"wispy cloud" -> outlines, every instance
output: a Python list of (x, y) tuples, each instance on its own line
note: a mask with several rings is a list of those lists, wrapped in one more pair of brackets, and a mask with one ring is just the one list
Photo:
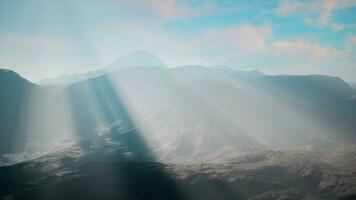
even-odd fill
[(349, 34), (347, 38), (346, 45), (349, 50), (354, 49), (352, 48), (356, 48), (356, 35), (350, 34)]
[(232, 51), (254, 53), (266, 49), (267, 44), (266, 43), (266, 39), (272, 35), (272, 30), (270, 26), (260, 26), (244, 25), (239, 26), (229, 27), (227, 29), (221, 30), (210, 30), (206, 32), (202, 38), (202, 44), (206, 44), (208, 48), (217, 49), (225, 48), (223, 49)]
[(130, 13), (133, 15), (138, 16), (136, 15), (145, 16), (144, 20), (153, 20), (156, 22), (165, 22), (170, 20), (179, 19), (187, 19), (197, 17), (208, 16), (222, 14), (226, 14), (235, 12), (239, 10), (239, 8), (233, 7), (222, 7), (218, 6), (216, 2), (212, 0), (203, 1), (201, 4), (195, 6), (191, 5), (190, 1), (168, 0), (153, 0), (155, 1), (147, 0), (121, 0), (118, 5), (126, 9), (139, 11), (139, 13)]
[(277, 14), (282, 15), (280, 16), (285, 16), (293, 14), (304, 14), (317, 13), (319, 17), (315, 18), (311, 17), (306, 17), (305, 21), (307, 24), (321, 26), (321, 27), (326, 26), (330, 27), (334, 31), (338, 31), (342, 30), (345, 26), (343, 24), (337, 23), (332, 20), (332, 16), (333, 12), (337, 10), (356, 6), (356, 0), (328, 0), (306, 1), (292, 1), (284, 0), (277, 9)]
[(272, 44), (272, 47), (278, 51), (279, 52), (285, 54), (293, 54), (307, 58), (312, 58), (310, 59), (316, 60), (328, 58), (338, 56), (338, 57), (345, 56), (345, 53), (339, 50), (334, 49), (329, 47), (323, 47), (319, 45), (310, 43), (308, 42), (303, 38), (299, 38), (292, 41), (277, 41)]
[[(287, 15), (295, 13), (304, 12), (321, 12), (324, 14), (324, 12), (331, 12), (335, 10), (349, 7), (356, 6), (356, 1), (354, 0), (327, 0), (305, 1), (293, 1), (283, 0), (277, 9), (277, 13), (281, 15)], [(324, 19), (328, 19), (327, 15), (324, 15)]]

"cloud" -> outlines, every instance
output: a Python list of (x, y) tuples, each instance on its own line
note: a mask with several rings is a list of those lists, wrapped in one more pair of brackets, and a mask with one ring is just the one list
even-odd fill
[(237, 51), (243, 51), (251, 53), (260, 51), (266, 49), (266, 39), (272, 35), (272, 30), (270, 26), (263, 26), (261, 27), (249, 25), (242, 25), (238, 26), (230, 27), (226, 29), (217, 31), (218, 30), (213, 30), (207, 31), (204, 35), (202, 39), (202, 43), (207, 45), (208, 47), (213, 48), (225, 48), (226, 50)]
[(225, 29), (215, 30), (208, 30), (199, 37), (195, 42), (195, 46), (199, 48), (196, 49), (208, 60), (210, 64), (225, 64), (228, 60), (240, 58), (246, 56), (257, 53), (265, 51), (268, 47), (267, 41), (272, 35), (272, 31), (271, 27), (267, 25), (263, 26), (257, 26), (249, 25), (245, 24), (245, 25), (236, 26), (232, 26)]
[(220, 14), (226, 14), (236, 12), (239, 8), (231, 7), (219, 7), (214, 1), (210, 0), (204, 1), (199, 5), (192, 6), (189, 1), (169, 0), (119, 0), (119, 6), (124, 8), (127, 10), (134, 10), (139, 12), (132, 13), (132, 16), (136, 16), (138, 15), (145, 18), (145, 20), (152, 20), (156, 22), (164, 22), (176, 19), (187, 19), (197, 17), (208, 16)]
[[(346, 51), (351, 55), (356, 55), (356, 39), (356, 35), (352, 34), (348, 34), (345, 41), (345, 45), (346, 49), (345, 51)], [(356, 62), (356, 56), (355, 57), (355, 64)]]
[(306, 18), (305, 21), (307, 24), (321, 26), (321, 27), (324, 26), (328, 26), (330, 23), (331, 11), (323, 11), (320, 16), (319, 18)]
[(356, 6), (356, 0), (328, 0), (306, 1), (289, 1), (285, 0), (277, 7), (277, 14), (284, 16), (295, 14), (300, 14), (300, 13), (304, 14), (317, 13), (318, 17), (317, 18), (311, 17), (307, 17), (305, 20), (306, 23), (310, 25), (314, 25), (322, 27), (329, 27), (336, 32), (341, 30), (347, 26), (343, 25), (332, 21), (332, 16), (333, 12), (337, 10), (346, 8)]
[(344, 29), (345, 28), (349, 26), (347, 26), (342, 24), (336, 23), (332, 23), (331, 25), (331, 29), (335, 32), (337, 32)]
[[(176, 66), (189, 64), (208, 65), (223, 64), (258, 69), (266, 72), (277, 73), (319, 73), (341, 71), (347, 71), (351, 62), (346, 62), (351, 56), (348, 52), (312, 42), (305, 38), (301, 37), (290, 39), (275, 39), (273, 36), (273, 31), (271, 26), (267, 25), (262, 26), (244, 25), (231, 26), (224, 29), (210, 29), (192, 38), (181, 38), (168, 34), (157, 35), (141, 26), (137, 24), (133, 27), (128, 28), (122, 27), (118, 30), (120, 41), (128, 43), (129, 49), (122, 44), (120, 49), (116, 46), (112, 46), (111, 52), (123, 52), (127, 53), (139, 49), (146, 49), (152, 51), (164, 59), (167, 64), (171, 66)], [(119, 54), (113, 54), (111, 59), (114, 59)], [(117, 44), (111, 40), (108, 44)], [(107, 46), (101, 49), (111, 50)], [(342, 61), (345, 63), (341, 65), (337, 64)], [(258, 66), (253, 64), (258, 62)], [(108, 54), (107, 52), (102, 54)]]
[(147, 19), (151, 18), (155, 20), (166, 21), (178, 16), (185, 16), (187, 13), (189, 8), (186, 4), (180, 3), (182, 4), (178, 4), (178, 2), (174, 0), (158, 0), (154, 1), (142, 0), (120, 0), (118, 5), (124, 8), (130, 10), (134, 10), (138, 12), (134, 14), (146, 17), (145, 19)]
[(356, 36), (352, 34), (350, 34), (347, 39), (347, 44), (346, 45), (350, 48), (351, 48), (356, 46)]
[(338, 76), (348, 81), (355, 81), (356, 69), (355, 61), (356, 61), (354, 45), (356, 44), (356, 39), (350, 34), (346, 41), (345, 48), (339, 49), (315, 43), (313, 43), (302, 37), (286, 40), (278, 40), (270, 43), (269, 49), (266, 53), (266, 57), (277, 56), (277, 62), (266, 62), (266, 66), (271, 65), (274, 67), (269, 68), (267, 67), (265, 72), (275, 74), (323, 74), (333, 76)]
[(349, 7), (356, 6), (356, 0), (326, 0), (306, 1), (291, 1), (283, 0), (277, 9), (277, 13), (280, 15), (289, 15), (294, 13), (307, 12), (323, 12), (322, 19), (327, 20), (329, 16), (325, 13), (333, 11), (339, 9), (341, 9)]
[(228, 59), (242, 56), (264, 51), (268, 47), (266, 42), (272, 35), (272, 29), (269, 25), (261, 26), (246, 25), (232, 26), (221, 29), (209, 29), (203, 32), (188, 38), (183, 38), (179, 35), (161, 30), (160, 29), (159, 33), (146, 29), (141, 23), (129, 24), (119, 27), (113, 32), (111, 37), (106, 37), (102, 39), (97, 37), (95, 39), (97, 43), (96, 48), (102, 50), (97, 52), (104, 57), (106, 57), (106, 60), (114, 60), (118, 56), (139, 49), (146, 49), (152, 51), (163, 58), (169, 65), (173, 66), (189, 64), (200, 64), (205, 65), (218, 64), (222, 64)]
[(272, 44), (272, 48), (276, 49), (279, 52), (285, 54), (294, 54), (298, 56), (302, 56), (306, 58), (308, 57), (314, 60), (323, 59), (327, 58), (344, 56), (345, 54), (344, 52), (330, 48), (321, 46), (316, 44), (312, 44), (308, 42), (304, 39), (303, 38), (299, 38), (293, 41), (277, 41)]

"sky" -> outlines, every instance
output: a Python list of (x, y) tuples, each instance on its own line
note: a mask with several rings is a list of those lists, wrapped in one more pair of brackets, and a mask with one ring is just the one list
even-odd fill
[(322, 74), (338, 76), (349, 82), (356, 82), (356, 0), (325, 0), (321, 1), (293, 0), (253, 0), (247, 1), (229, 0), (88, 0), (0, 0), (0, 67), (16, 71), (29, 80), (35, 81), (64, 74), (85, 72), (107, 66), (117, 58), (131, 52), (143, 49), (153, 52), (171, 67), (183, 65), (227, 65), (233, 68), (244, 70), (259, 70), (268, 74)]

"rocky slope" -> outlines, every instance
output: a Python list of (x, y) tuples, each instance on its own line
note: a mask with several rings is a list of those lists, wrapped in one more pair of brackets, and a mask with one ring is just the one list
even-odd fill
[(0, 199), (112, 199), (246, 199), (353, 199), (356, 194), (356, 168), (341, 157), (356, 156), (355, 146), (345, 148), (332, 146), (327, 148), (316, 147), (312, 150), (305, 148), (285, 151), (253, 148), (238, 152), (239, 154), (231, 152), (218, 155), (209, 161), (204, 161), (165, 163), (159, 162), (156, 155), (150, 151), (144, 143), (137, 143), (139, 135), (134, 129), (102, 136), (92, 140), (85, 141), (66, 149), (42, 157), (37, 159), (6, 167), (0, 167)]

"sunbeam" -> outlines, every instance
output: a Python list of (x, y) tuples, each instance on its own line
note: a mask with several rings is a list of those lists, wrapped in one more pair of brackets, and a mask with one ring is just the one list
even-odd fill
[(106, 0), (100, 1), (64, 0), (60, 1), (32, 0), (23, 1), (0, 0), (0, 200), (60, 200), (65, 199), (104, 200), (190, 200), (333, 199), (356, 199), (356, 47), (356, 1), (352, 0), (291, 0), (283, 1), (155, 0)]

